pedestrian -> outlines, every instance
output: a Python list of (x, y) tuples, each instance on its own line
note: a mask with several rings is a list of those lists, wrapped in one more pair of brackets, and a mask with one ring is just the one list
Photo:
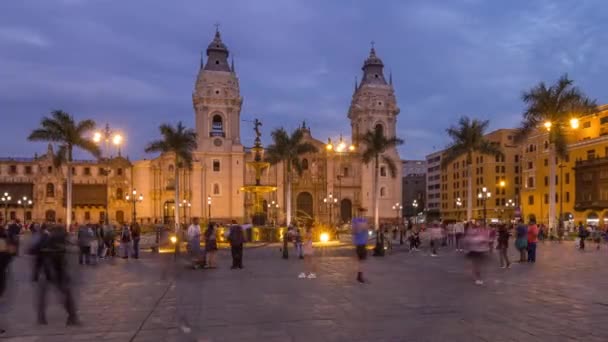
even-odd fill
[(119, 246), (120, 254), (123, 259), (128, 259), (130, 254), (131, 254), (131, 248), (132, 238), (130, 229), (128, 225), (124, 223), (120, 234), (120, 248)]
[(15, 219), (8, 227), (7, 236), (8, 236), (8, 240), (11, 246), (11, 257), (15, 257), (15, 256), (19, 255), (20, 236), (21, 232), (21, 225), (19, 219)]
[(528, 252), (528, 256), (527, 261), (531, 263), (535, 263), (536, 259), (536, 251), (537, 247), (539, 230), (534, 219), (531, 219), (528, 228), (527, 237), (528, 247), (527, 245)]
[(592, 240), (596, 243), (596, 249), (599, 250), (600, 250), (600, 246), (602, 238), (602, 232), (599, 227), (594, 227), (592, 232), (591, 235)]
[(476, 285), (483, 285), (484, 283), (482, 279), (482, 268), (486, 255), (489, 250), (489, 243), (488, 245), (489, 235), (487, 229), (483, 229), (478, 226), (474, 226), (468, 229), (467, 234), (465, 238), (468, 249), (467, 257), (471, 260), (472, 266), (472, 272)]
[(111, 257), (115, 257), (116, 255), (115, 242), (115, 233), (114, 228), (113, 226), (109, 224), (105, 224), (103, 227), (103, 238), (106, 251), (105, 255)]
[(106, 249), (105, 244), (103, 238), (103, 224), (101, 223), (95, 226), (95, 238), (97, 241), (97, 255), (99, 259), (104, 259), (105, 257)]
[(453, 222), (451, 222), (446, 225), (447, 237), (447, 242), (448, 246), (454, 247), (455, 245), (455, 223)]
[(216, 261), (215, 263), (217, 249), (216, 232), (215, 223), (210, 222), (204, 236), (205, 236), (205, 250), (207, 262), (207, 268), (212, 269), (216, 269)]
[(47, 325), (46, 312), (46, 298), (49, 284), (55, 286), (59, 291), (63, 297), (63, 305), (68, 315), (67, 326), (76, 326), (80, 325), (77, 315), (75, 302), (71, 288), (71, 281), (67, 269), (67, 264), (65, 256), (66, 250), (67, 230), (62, 226), (57, 225), (49, 229), (49, 234), (44, 234), (38, 243), (40, 245), (36, 247), (40, 251), (42, 258), (42, 266), (40, 269), (40, 276), (37, 277), (39, 286), (38, 291), (37, 309), (38, 313), (38, 324), (43, 325)]
[(47, 224), (42, 224), (39, 230), (35, 233), (32, 236), (29, 253), (33, 256), (32, 265), (32, 281), (34, 282), (38, 281), (39, 272), (42, 266), (42, 257), (39, 248), (40, 244), (39, 243), (43, 237), (43, 235), (48, 235), (49, 233)]
[[(299, 278), (303, 278), (307, 277), (308, 279), (312, 279), (316, 278), (315, 267), (313, 256), (314, 255), (313, 244), (313, 237), (312, 230), (310, 226), (308, 226), (304, 235), (303, 242), (303, 252), (305, 271), (299, 275)], [(308, 273), (308, 275), (305, 274)]]
[(411, 232), (409, 237), (410, 247), (409, 251), (418, 251), (420, 247), (420, 238), (419, 233), (420, 235), (418, 228), (414, 228)]
[(299, 259), (304, 259), (303, 250), (303, 238), (301, 233), (299, 229), (296, 228), (295, 232), (294, 241), (296, 251), (296, 255), (297, 253)]
[(511, 234), (507, 226), (503, 224), (499, 227), (498, 234), (498, 240), (497, 249), (499, 250), (500, 264), (500, 268), (510, 268), (511, 264), (508, 255), (508, 249), (509, 239)]
[(459, 252), (463, 252), (464, 250), (462, 244), (462, 240), (464, 236), (464, 232), (465, 230), (463, 222), (458, 222), (454, 223), (455, 243), (456, 251)]
[(6, 332), (4, 324), (5, 324), (4, 319), (7, 315), (5, 306), (7, 306), (6, 302), (8, 297), (7, 291), (8, 285), (9, 265), (15, 253), (16, 246), (11, 242), (8, 231), (0, 221), (0, 305), (2, 306), (0, 309), (0, 336)]
[(188, 228), (187, 233), (187, 237), (188, 249), (191, 255), (193, 263), (194, 270), (200, 266), (204, 266), (204, 260), (205, 259), (201, 260), (201, 250), (200, 246), (201, 230), (199, 223), (199, 217), (194, 217), (192, 223)]
[(91, 262), (90, 257), (91, 259), (91, 248), (92, 234), (89, 225), (83, 225), (78, 228), (77, 233), (77, 238), (79, 249), (79, 265), (89, 265)]
[(245, 238), (242, 226), (233, 223), (230, 227), (230, 231), (228, 236), (228, 240), (231, 246), (232, 264), (231, 269), (243, 269), (243, 247), (245, 240)]
[(438, 256), (437, 254), (438, 246), (441, 242), (443, 235), (442, 229), (441, 228), (437, 222), (435, 222), (429, 230), (430, 230), (430, 240), (431, 252), (431, 256), (434, 257)]
[(589, 234), (587, 230), (582, 223), (583, 222), (579, 222), (578, 232), (579, 242), (579, 246), (580, 250), (584, 251), (585, 247), (585, 241), (587, 237)]
[(367, 221), (363, 218), (354, 218), (352, 221), (352, 231), (353, 243), (355, 246), (357, 258), (357, 276), (356, 280), (361, 283), (364, 283), (368, 281), (364, 278), (365, 265), (364, 265), (367, 258), (367, 243), (369, 235), (368, 229), (368, 225)]
[(520, 255), (519, 263), (525, 263), (527, 260), (526, 254), (528, 245), (528, 240), (527, 235), (528, 231), (528, 227), (524, 224), (521, 218), (517, 220), (518, 223), (516, 229), (516, 235), (515, 248), (519, 251)]
[(134, 259), (138, 259), (139, 257), (139, 246), (141, 235), (141, 229), (140, 225), (136, 222), (135, 221), (132, 225), (131, 229), (132, 245), (132, 255)]

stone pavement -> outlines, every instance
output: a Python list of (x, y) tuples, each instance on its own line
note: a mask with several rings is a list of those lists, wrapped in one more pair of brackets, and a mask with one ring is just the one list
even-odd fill
[[(65, 328), (65, 316), (56, 300), (50, 301), (48, 327), (37, 326), (32, 305), (34, 289), (29, 279), (28, 257), (21, 257), (14, 265), (17, 288), (12, 288), (14, 301), (4, 318), (9, 331), (1, 341), (363, 341), (608, 341), (608, 269), (606, 265), (608, 250), (578, 252), (571, 243), (547, 243), (539, 245), (537, 264), (515, 265), (509, 270), (499, 269), (495, 257), (486, 263), (485, 286), (475, 286), (470, 276), (468, 263), (461, 253), (442, 248), (439, 257), (431, 258), (426, 251), (410, 253), (398, 249), (384, 258), (370, 258), (367, 265), (370, 284), (359, 284), (354, 281), (355, 264), (352, 248), (317, 248), (315, 262), (319, 278), (298, 280), (297, 275), (303, 268), (303, 261), (296, 259), (282, 260), (276, 246), (245, 250), (245, 270), (230, 271), (228, 251), (220, 251), (218, 270), (188, 270), (181, 264), (174, 266), (171, 256), (147, 254), (140, 260), (117, 260), (92, 267), (73, 267), (78, 285), (78, 306), (84, 326), (76, 328)], [(181, 334), (181, 324), (191, 326), (190, 334)]]

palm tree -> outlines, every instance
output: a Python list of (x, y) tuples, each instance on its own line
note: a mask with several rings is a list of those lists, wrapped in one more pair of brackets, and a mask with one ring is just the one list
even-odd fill
[[(179, 169), (184, 167), (191, 168), (193, 160), (193, 151), (197, 148), (196, 133), (191, 129), (186, 128), (180, 120), (175, 127), (169, 124), (162, 124), (159, 128), (162, 138), (151, 142), (145, 148), (145, 153), (170, 153), (174, 155), (174, 165), (175, 197), (174, 199), (176, 207), (174, 214), (176, 237), (178, 234), (178, 230), (180, 225), (179, 220), (179, 210), (177, 210), (179, 202)], [(176, 243), (176, 251), (178, 245)]]
[(462, 156), (466, 156), (467, 174), (467, 222), (472, 219), (473, 198), (472, 177), (472, 166), (473, 154), (477, 153), (483, 155), (502, 156), (503, 153), (498, 145), (494, 145), (488, 140), (483, 137), (489, 125), (489, 121), (485, 120), (471, 119), (466, 116), (462, 116), (457, 125), (446, 129), (448, 136), (452, 139), (452, 143), (448, 147), (442, 157), (442, 168), (445, 168), (456, 159)]
[(49, 117), (43, 117), (40, 124), (40, 128), (36, 129), (29, 135), (28, 140), (33, 141), (41, 141), (59, 144), (57, 152), (54, 157), (54, 162), (56, 166), (64, 163), (67, 167), (66, 194), (66, 221), (67, 229), (69, 229), (72, 219), (72, 176), (71, 163), (73, 159), (73, 149), (76, 147), (90, 153), (98, 159), (101, 154), (99, 147), (91, 140), (87, 136), (91, 131), (95, 129), (95, 122), (89, 119), (78, 122), (74, 120), (73, 116), (68, 113), (61, 110), (54, 110)]
[(318, 149), (311, 143), (303, 141), (304, 135), (304, 130), (300, 127), (290, 134), (282, 127), (274, 130), (271, 134), (273, 143), (266, 148), (266, 160), (274, 165), (283, 161), (284, 169), (284, 174), (286, 179), (285, 196), (286, 202), (285, 206), (286, 210), (286, 222), (288, 226), (291, 222), (291, 186), (293, 171), (297, 172), (298, 175), (301, 175), (303, 170), (301, 165), (300, 156), (304, 154), (318, 152)]
[[(563, 159), (567, 154), (567, 131), (571, 128), (578, 128), (578, 117), (592, 113), (597, 111), (597, 106), (594, 100), (589, 99), (581, 90), (573, 85), (573, 80), (569, 79), (567, 75), (563, 75), (556, 83), (548, 87), (542, 82), (522, 94), (522, 99), (526, 106), (523, 116), (522, 123), (515, 137), (515, 142), (522, 142), (533, 132), (539, 128), (543, 127), (548, 130), (549, 154), (550, 165), (549, 184), (549, 228), (554, 229), (556, 186), (554, 180), (556, 176), (556, 157)], [(560, 216), (560, 229), (562, 221)]]
[(363, 163), (367, 165), (372, 162), (374, 163), (373, 194), (374, 226), (379, 230), (379, 188), (378, 184), (379, 176), (379, 170), (380, 160), (387, 165), (392, 178), (396, 177), (397, 169), (396, 162), (390, 157), (384, 154), (389, 150), (399, 145), (403, 144), (403, 140), (396, 137), (386, 137), (382, 129), (379, 127), (373, 130), (369, 130), (358, 139), (363, 146), (361, 157)]

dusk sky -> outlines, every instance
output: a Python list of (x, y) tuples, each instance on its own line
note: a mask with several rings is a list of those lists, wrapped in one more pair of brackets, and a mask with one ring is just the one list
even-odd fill
[[(491, 129), (517, 126), (522, 112), (521, 92), (541, 81), (553, 82), (565, 72), (590, 96), (601, 104), (608, 102), (608, 95), (604, 92), (608, 67), (608, 5), (605, 0), (565, 1), (526, 0), (374, 1), (284, 0), (269, 1), (133, 0), (1, 0), (0, 5), (0, 114), (1, 118), (0, 157), (29, 157), (45, 151), (45, 145), (26, 142), (27, 136), (52, 109), (63, 109), (79, 119), (91, 118), (104, 126), (106, 122), (126, 136), (125, 153), (133, 159), (146, 157), (143, 148), (147, 142), (158, 137), (158, 124), (181, 120), (193, 128), (194, 118), (191, 96), (202, 53), (213, 37), (216, 22), (220, 23), (222, 38), (234, 57), (244, 103), (241, 114), (244, 120), (262, 119), (266, 144), (271, 129), (282, 126), (293, 130), (305, 119), (315, 137), (322, 140), (351, 132), (347, 114), (356, 75), (360, 79), (362, 63), (368, 55), (372, 39), (385, 65), (386, 77), (391, 69), (399, 107), (398, 134), (406, 143), (400, 150), (402, 159), (417, 159), (446, 146), (445, 129), (463, 115), (491, 120)], [(242, 122), (244, 144), (253, 142), (251, 124)]]

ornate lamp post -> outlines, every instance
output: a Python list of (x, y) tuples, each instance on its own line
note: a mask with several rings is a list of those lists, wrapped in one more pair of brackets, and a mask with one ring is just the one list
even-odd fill
[(188, 223), (187, 219), (189, 216), (189, 211), (191, 207), (191, 203), (185, 199), (179, 205), (180, 208), (183, 208), (184, 212), (183, 218), (184, 220), (182, 221), (186, 224), (187, 221)]
[(103, 158), (105, 165), (102, 169), (106, 179), (106, 187), (107, 189), (104, 220), (106, 224), (109, 224), (109, 196), (110, 190), (109, 181), (109, 175), (111, 171), (110, 162), (111, 156), (109, 150), (110, 143), (118, 148), (118, 154), (120, 157), (120, 146), (123, 141), (123, 137), (121, 134), (111, 131), (109, 124), (106, 124), (104, 131), (98, 131), (94, 133), (93, 137), (93, 141), (98, 144), (103, 143), (102, 158), (104, 154), (106, 158)]
[[(512, 208), (513, 211), (515, 207), (515, 202), (511, 199), (508, 199), (505, 205), (506, 208)], [(511, 221), (513, 216), (514, 215), (510, 215)]]
[(418, 224), (417, 220), (418, 216), (418, 212), (417, 209), (419, 204), (418, 203), (416, 199), (414, 200), (413, 201), (412, 206), (414, 207), (415, 223), (413, 224), (417, 225)]
[(210, 195), (207, 196), (208, 212), (208, 221), (211, 222), (211, 208), (212, 200)]
[(478, 194), (478, 198), (482, 200), (483, 202), (483, 217), (484, 227), (487, 227), (487, 204), (486, 204), (488, 199), (491, 198), (491, 194), (486, 187), (483, 187), (481, 192)]
[[(336, 153), (339, 157), (338, 162), (339, 170), (336, 176), (338, 182), (336, 202), (341, 201), (341, 182), (342, 178), (349, 176), (344, 173), (341, 168), (342, 156), (346, 154), (355, 152), (356, 148), (354, 144), (347, 143), (343, 138), (341, 134), (339, 140), (336, 144), (332, 143), (331, 138), (328, 138), (328, 142), (325, 146), (329, 159), (329, 153), (332, 152)], [(335, 166), (334, 168), (334, 175), (335, 173)]]
[(8, 211), (8, 202), (12, 199), (8, 192), (5, 192), (1, 198), (1, 200), (4, 206), (4, 217), (5, 223), (8, 223), (8, 219), (7, 215)]
[(126, 195), (125, 197), (126, 201), (127, 201), (132, 203), (132, 222), (135, 223), (136, 221), (136, 203), (141, 202), (142, 202), (144, 198), (142, 194), (140, 193), (138, 197), (136, 189), (133, 189), (131, 195)]
[(329, 212), (329, 225), (332, 226), (333, 226), (333, 212), (332, 207), (337, 203), (338, 199), (334, 197), (332, 193), (331, 192), (328, 196), (323, 199), (323, 202), (327, 205)]
[(273, 226), (276, 227), (276, 221), (278, 220), (278, 216), (279, 204), (272, 200), (272, 202), (268, 204), (267, 205), (268, 211), (270, 216), (273, 220)]
[(460, 219), (460, 214), (461, 208), (463, 204), (463, 203), (460, 197), (459, 196), (456, 200), (457, 213), (457, 217), (459, 221)]
[(17, 203), (19, 204), (17, 205), (22, 205), (23, 207), (23, 222), (25, 225), (26, 219), (26, 209), (28, 205), (32, 205), (33, 201), (26, 196), (23, 196), (21, 200), (20, 198)]

